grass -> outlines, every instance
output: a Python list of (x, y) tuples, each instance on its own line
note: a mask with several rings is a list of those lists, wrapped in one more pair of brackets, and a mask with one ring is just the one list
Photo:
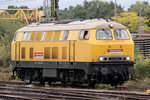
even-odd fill
[(12, 76), (12, 70), (11, 72), (12, 68), (10, 65), (9, 67), (5, 67), (4, 69), (4, 67), (0, 67), (0, 81), (13, 81), (14, 80)]
[(97, 89), (110, 90), (114, 89), (116, 88), (110, 85), (102, 84), (96, 84), (95, 87)]
[(143, 78), (145, 79), (136, 80), (132, 80), (128, 81), (123, 85), (126, 86), (130, 91), (130, 89), (133, 90), (131, 89), (138, 90), (145, 90), (143, 91), (150, 89), (150, 78)]

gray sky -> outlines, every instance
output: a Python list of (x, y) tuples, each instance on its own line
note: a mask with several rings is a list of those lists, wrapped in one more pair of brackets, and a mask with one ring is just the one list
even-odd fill
[[(22, 5), (27, 6), (31, 8), (37, 8), (43, 5), (43, 0), (0, 0), (0, 8), (7, 8), (8, 6), (9, 5), (22, 6)], [(69, 7), (70, 5), (74, 6), (78, 4), (83, 4), (83, 1), (85, 0), (59, 0), (59, 5), (60, 9), (63, 9)], [(125, 8), (125, 10), (131, 6), (131, 4), (133, 4), (137, 1), (148, 1), (150, 5), (150, 0), (116, 0), (118, 4), (122, 4), (120, 5)], [(102, 1), (106, 1), (110, 2), (111, 1), (116, 1), (114, 0), (100, 0)], [(86, 1), (90, 1), (92, 0), (88, 0)], [(10, 2), (7, 2), (8, 1)]]

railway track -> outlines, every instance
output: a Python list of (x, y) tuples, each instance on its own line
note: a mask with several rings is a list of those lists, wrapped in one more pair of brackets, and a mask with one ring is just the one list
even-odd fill
[(82, 89), (70, 88), (52, 87), (41, 87), (33, 85), (25, 85), (24, 83), (20, 82), (0, 82), (0, 99), (11, 100), (63, 100), (61, 99), (66, 100), (148, 100), (150, 99), (150, 95), (142, 92), (134, 91), (125, 91), (109, 90), (105, 90), (87, 89)]

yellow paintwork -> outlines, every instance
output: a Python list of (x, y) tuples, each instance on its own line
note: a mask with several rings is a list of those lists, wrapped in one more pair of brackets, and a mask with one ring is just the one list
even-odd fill
[(145, 91), (149, 94), (150, 94), (150, 90)]
[[(88, 31), (90, 32), (89, 39), (87, 40), (79, 40), (80, 30), (70, 30), (69, 33), (68, 39), (64, 41), (62, 40), (63, 38), (64, 31), (57, 32), (57, 34), (59, 34), (59, 40), (55, 41), (50, 41), (54, 38), (58, 38), (58, 37), (54, 37), (54, 35), (56, 32), (51, 32), (52, 34), (51, 40), (50, 38), (48, 42), (48, 38), (47, 37), (46, 41), (35, 41), (37, 40), (29, 41), (21, 41), (23, 36), (23, 32), (18, 32), (18, 34), (17, 41), (12, 41), (12, 45), (11, 47), (12, 51), (11, 52), (12, 60), (15, 61), (47, 61), (71, 62), (99, 62), (98, 57), (101, 56), (130, 56), (131, 59), (130, 60), (132, 63), (134, 60), (134, 44), (132, 40), (132, 38), (127, 28), (130, 38), (130, 40), (115, 40), (113, 33), (113, 29), (108, 29), (112, 31), (113, 39), (114, 40), (97, 40), (96, 37), (96, 30), (98, 29), (92, 29)], [(50, 51), (48, 51), (50, 55), (50, 59), (44, 59), (44, 57), (42, 58), (36, 58), (34, 54), (33, 57), (34, 58), (30, 58), (30, 48), (33, 48), (34, 53), (33, 54), (39, 52), (44, 54), (44, 48), (50, 48)], [(107, 53), (108, 49), (123, 49), (123, 53)], [(23, 46), (25, 49), (25, 59), (22, 59), (21, 54), (22, 54), (22, 50)], [(54, 57), (56, 55), (58, 55), (58, 58), (53, 59), (53, 55)], [(57, 53), (57, 51), (53, 51), (51, 50), (55, 50), (58, 49), (58, 53), (59, 54), (55, 54)], [(66, 59), (63, 58), (66, 56)], [(63, 52), (67, 51), (66, 52), (66, 53)]]

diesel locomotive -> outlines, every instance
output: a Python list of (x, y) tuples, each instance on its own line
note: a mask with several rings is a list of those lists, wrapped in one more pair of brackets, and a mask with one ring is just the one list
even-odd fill
[(30, 83), (33, 81), (38, 81), (42, 84), (47, 81), (50, 85), (53, 82), (61, 82), (62, 84), (71, 83), (78, 83), (80, 84), (87, 83), (90, 85), (95, 85), (96, 83), (109, 84), (113, 86), (120, 84), (122, 84), (129, 79), (129, 77), (133, 75), (135, 71), (133, 66), (134, 64), (134, 44), (131, 36), (129, 31), (127, 27), (118, 23), (113, 22), (100, 19), (96, 19), (92, 20), (84, 20), (65, 22), (34, 23), (21, 28), (18, 30), (16, 32), (11, 45), (12, 69), (14, 75), (15, 75), (26, 83)]

